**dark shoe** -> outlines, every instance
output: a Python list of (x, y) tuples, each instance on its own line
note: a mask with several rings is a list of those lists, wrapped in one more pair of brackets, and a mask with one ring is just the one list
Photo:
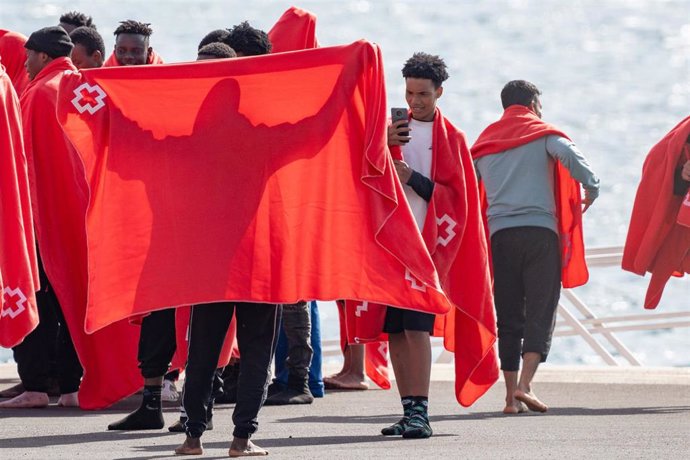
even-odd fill
[(122, 419), (109, 425), (107, 430), (138, 430), (161, 429), (164, 427), (164, 422), (162, 410), (150, 410), (142, 406), (134, 412)]
[(406, 428), (405, 429), (402, 434), (402, 438), (413, 439), (422, 439), (431, 437), (433, 433), (428, 421), (428, 417), (425, 413), (419, 412), (415, 412), (410, 418)]
[(169, 432), (173, 432), (180, 433), (185, 432), (185, 426), (186, 418), (180, 418), (169, 427), (168, 426), (168, 430)]
[(290, 388), (286, 388), (286, 389), (274, 395), (266, 400), (265, 405), (281, 405), (304, 404), (310, 404), (314, 401), (314, 397), (307, 388), (307, 393)]
[(285, 385), (276, 380), (274, 380), (269, 386), (267, 390), (267, 398), (270, 398), (286, 389)]
[[(174, 424), (169, 427), (168, 426), (168, 431), (173, 432), (186, 432), (185, 423), (187, 419), (186, 417), (181, 417), (181, 418), (177, 420)], [(212, 419), (208, 421), (207, 425), (206, 430), (213, 430), (213, 423)]]
[(402, 435), (407, 427), (409, 421), (409, 417), (403, 416), (399, 421), (392, 425), (381, 430), (381, 434), (385, 436), (397, 436)]

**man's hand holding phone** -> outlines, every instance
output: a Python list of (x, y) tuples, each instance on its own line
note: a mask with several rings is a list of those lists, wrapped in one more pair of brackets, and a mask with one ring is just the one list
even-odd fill
[(392, 123), (388, 128), (388, 146), (402, 146), (409, 142), (410, 138), (410, 129), (408, 125), (408, 116), (407, 109), (401, 108), (391, 108), (391, 115)]

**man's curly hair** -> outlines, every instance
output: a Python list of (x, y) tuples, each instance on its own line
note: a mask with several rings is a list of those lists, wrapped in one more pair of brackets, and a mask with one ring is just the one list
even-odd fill
[(432, 55), (421, 52), (417, 52), (406, 62), (402, 70), (402, 74), (404, 78), (418, 78), (431, 80), (436, 88), (440, 87), (444, 81), (448, 79), (447, 67), (443, 59), (436, 55)]
[(212, 56), (215, 58), (232, 58), (236, 57), (235, 51), (230, 47), (224, 43), (216, 42), (212, 42), (205, 45), (198, 50), (198, 55)]
[(150, 23), (144, 23), (133, 20), (126, 20), (120, 22), (120, 26), (117, 27), (114, 32), (114, 35), (117, 36), (121, 34), (127, 34), (142, 35), (148, 38), (153, 32), (152, 28), (150, 27)]
[(96, 29), (96, 25), (93, 22), (92, 17), (80, 12), (74, 11), (70, 11), (60, 16), (59, 21), (60, 23), (69, 24), (73, 26), (78, 27), (84, 26), (89, 27)]
[(211, 43), (218, 42), (224, 42), (227, 38), (231, 32), (227, 29), (217, 29), (210, 32), (202, 38), (198, 46), (198, 50), (202, 49), (205, 46)]
[(246, 56), (264, 55), (270, 53), (272, 46), (266, 32), (252, 27), (246, 20), (238, 25), (234, 26), (230, 31), (228, 37), (222, 41), (235, 50), (239, 54)]

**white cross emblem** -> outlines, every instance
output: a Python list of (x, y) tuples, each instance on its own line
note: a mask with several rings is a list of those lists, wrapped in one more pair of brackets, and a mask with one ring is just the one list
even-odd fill
[(83, 83), (74, 90), (75, 97), (71, 101), (75, 108), (81, 113), (87, 111), (92, 115), (106, 105), (103, 101), (107, 94), (97, 85), (90, 85), (87, 83)]
[(387, 343), (385, 342), (380, 342), (380, 344), (378, 348), (378, 353), (383, 357), (387, 357)]
[(355, 314), (357, 317), (361, 317), (362, 316), (362, 312), (367, 312), (368, 310), (368, 301), (367, 303), (366, 301), (361, 304), (357, 304)]
[(418, 283), (418, 281), (415, 277), (411, 275), (409, 269), (406, 269), (405, 274), (405, 279), (409, 281), (410, 281), (411, 287), (422, 292), (426, 292), (426, 286), (423, 284)]
[(448, 214), (444, 214), (441, 218), (436, 217), (437, 224), (440, 228), (445, 222), (448, 226), (445, 228), (446, 236), (444, 237), (439, 236), (437, 239), (437, 243), (445, 247), (456, 235), (454, 228), (458, 225)]
[[(13, 319), (24, 311), (26, 310), (25, 305), (27, 298), (19, 288), (11, 289), (8, 287), (3, 288), (3, 294), (6, 298), (5, 306), (0, 313), (0, 317), (10, 316), (11, 319)], [(19, 298), (15, 303), (17, 309), (13, 309), (10, 305), (10, 299), (16, 296)]]

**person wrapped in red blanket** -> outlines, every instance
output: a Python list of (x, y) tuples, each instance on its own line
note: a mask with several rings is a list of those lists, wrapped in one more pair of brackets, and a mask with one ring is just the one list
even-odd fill
[(153, 32), (149, 24), (131, 20), (121, 21), (114, 33), (116, 38), (113, 52), (103, 66), (110, 67), (134, 65), (157, 64), (163, 64), (163, 60), (153, 49), (149, 44), (149, 37)]
[(29, 80), (24, 64), (26, 57), (24, 46), (27, 39), (24, 35), (16, 32), (0, 29), (0, 53), (6, 73), (10, 79), (15, 89), (18, 96), (20, 97)]
[[(18, 366), (18, 372), (25, 391), (14, 398), (1, 403), (0, 407), (13, 408), (32, 408), (47, 407), (49, 394), (52, 360), (56, 358), (61, 397), (58, 405), (78, 406), (77, 393), (82, 375), (82, 369), (73, 347), (61, 305), (52, 284), (59, 284), (60, 280), (53, 275), (54, 261), (50, 250), (45, 249), (51, 225), (40, 212), (40, 206), (47, 206), (39, 197), (41, 188), (47, 186), (36, 169), (36, 164), (46, 155), (69, 154), (67, 144), (55, 117), (56, 90), (53, 84), (65, 70), (75, 70), (68, 57), (73, 46), (68, 34), (61, 27), (46, 27), (33, 33), (26, 42), (26, 68), (30, 82), (22, 95), (21, 102), (23, 133), (28, 159), (34, 221), (39, 242), (38, 277), (34, 279), (34, 287), (42, 288), (36, 296), (39, 319), (38, 327), (13, 349)], [(57, 339), (57, 357), (52, 346)]]
[[(490, 232), (494, 280), (494, 297), (497, 311), (499, 355), (506, 385), (506, 404), (503, 413), (515, 414), (525, 410), (523, 403), (532, 410), (544, 412), (548, 407), (537, 399), (531, 388), (531, 382), (539, 364), (546, 360), (550, 348), (561, 285), (570, 288), (586, 282), (588, 275), (584, 257), (581, 222), (582, 208), (579, 182), (585, 187), (584, 210), (598, 197), (599, 181), (580, 152), (564, 133), (541, 120), (540, 91), (534, 84), (523, 80), (514, 80), (504, 86), (501, 97), (504, 113), (500, 120), (490, 125), (482, 132), (472, 148), (472, 155), (485, 192), (488, 204), (486, 215)], [(518, 377), (521, 355), (523, 364), (519, 383)]]
[[(478, 191), (469, 152), (464, 134), (442, 115), (436, 104), (443, 91), (443, 83), (448, 77), (445, 63), (440, 57), (424, 53), (415, 53), (405, 64), (402, 71), (406, 86), (406, 98), (411, 118), (394, 122), (388, 129), (388, 141), (397, 174), (404, 187), (406, 201), (401, 206), (409, 206), (439, 275), (441, 285), (457, 308), (450, 321), (457, 335), (456, 360), (456, 392), (460, 403), (471, 404), (497, 380), (496, 356), (494, 351), (495, 329), (487, 246), (480, 212)], [(362, 303), (356, 313), (366, 324), (361, 324), (360, 335), (375, 337), (381, 329), (373, 326), (383, 320), (383, 332), (388, 334), (391, 358), (403, 409), (403, 418), (380, 432), (385, 435), (401, 435), (405, 438), (429, 438), (432, 434), (428, 414), (431, 356), (430, 334), (434, 331), (435, 315), (403, 308), (387, 307), (384, 315), (373, 305)]]
[(649, 271), (652, 275), (643, 306), (648, 309), (655, 309), (659, 303), (665, 286), (671, 276), (681, 276), (685, 273), (690, 273), (690, 194), (687, 189), (690, 184), (690, 116), (678, 124), (651, 149), (645, 161), (633, 208), (622, 261), (622, 269), (641, 275)]
[(0, 62), (0, 207), (2, 223), (0, 227), (0, 346), (9, 348), (17, 345), (37, 326), (39, 318), (36, 303), (35, 291), (39, 290), (39, 285), (29, 188), (27, 166), (21, 129), (21, 118), (19, 100), (1, 59)]

